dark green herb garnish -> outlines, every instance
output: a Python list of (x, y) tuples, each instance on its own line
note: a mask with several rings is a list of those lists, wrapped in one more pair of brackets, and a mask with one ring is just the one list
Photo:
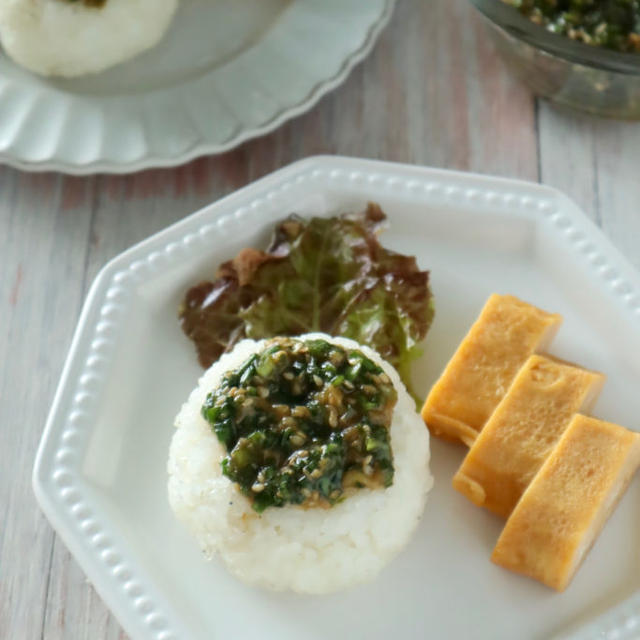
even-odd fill
[(406, 385), (410, 387), (410, 363), (420, 353), (417, 345), (424, 339), (433, 317), (432, 297), (428, 284), (428, 272), (419, 270), (414, 258), (389, 251), (378, 244), (377, 233), (386, 217), (377, 205), (370, 205), (362, 215), (304, 220), (292, 216), (277, 225), (273, 241), (267, 252), (244, 248), (233, 260), (220, 266), (215, 282), (204, 282), (188, 290), (179, 314), (183, 330), (195, 343), (201, 365), (208, 367), (244, 337), (258, 339), (279, 336), (293, 336), (316, 331), (349, 337), (362, 344), (370, 345), (397, 369)]
[(219, 388), (209, 394), (202, 408), (203, 415), (228, 453), (222, 461), (222, 472), (239, 486), (258, 513), (269, 507), (290, 504), (329, 507), (344, 497), (345, 490), (351, 488), (380, 488), (392, 485), (394, 471), (389, 432), (392, 412), (397, 396), (389, 378), (380, 367), (358, 350), (348, 350), (321, 340), (304, 341), (290, 338), (280, 338), (270, 342), (265, 350), (249, 358), (240, 368), (225, 375)]
[(623, 52), (640, 52), (640, 0), (503, 0), (516, 7), (533, 21), (544, 26), (551, 31), (591, 45), (601, 46)]

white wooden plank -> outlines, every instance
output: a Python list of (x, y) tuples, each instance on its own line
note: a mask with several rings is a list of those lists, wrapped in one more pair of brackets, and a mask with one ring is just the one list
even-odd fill
[(541, 182), (560, 189), (572, 198), (589, 216), (593, 221), (599, 224), (599, 205), (597, 195), (596, 139), (594, 128), (594, 118), (554, 106), (544, 101), (540, 101), (538, 116), (540, 155), (540, 178)]
[(640, 147), (640, 129), (637, 123), (614, 121), (577, 113), (541, 102), (539, 112), (541, 181), (558, 188), (571, 197), (605, 232), (610, 239), (636, 267), (640, 267), (640, 215), (635, 211), (640, 197), (640, 182), (637, 178), (637, 160)]
[(68, 346), (81, 301), (90, 217), (90, 212), (82, 208), (64, 209), (62, 182), (52, 175), (26, 176), (10, 170), (0, 170), (0, 273), (0, 355), (0, 506), (3, 518), (0, 528), (0, 635), (4, 638), (41, 638), (44, 606), (48, 583), (53, 537), (52, 530), (37, 507), (31, 488), (31, 474), (35, 452)]
[(599, 120), (595, 126), (595, 153), (597, 172), (597, 196), (602, 229), (613, 242), (637, 268), (640, 268), (640, 213), (637, 206), (640, 201), (640, 181), (638, 177), (638, 159), (640, 151), (640, 126), (636, 123)]

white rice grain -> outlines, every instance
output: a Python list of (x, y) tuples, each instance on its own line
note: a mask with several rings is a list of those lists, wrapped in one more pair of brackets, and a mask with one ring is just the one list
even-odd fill
[(192, 532), (207, 558), (219, 555), (233, 574), (245, 582), (277, 590), (288, 589), (302, 593), (317, 594), (336, 591), (373, 578), (408, 542), (420, 519), (432, 480), (429, 470), (429, 436), (426, 428), (396, 371), (374, 351), (351, 340), (319, 334), (309, 334), (301, 338), (321, 338), (349, 349), (358, 349), (381, 366), (391, 379), (399, 396), (392, 416), (391, 437), (395, 471), (393, 485), (386, 489), (362, 489), (330, 509), (302, 509), (296, 506), (268, 508), (260, 516), (252, 509), (249, 501), (229, 479), (221, 474), (220, 461), (226, 452), (200, 413), (200, 409), (208, 393), (219, 385), (224, 374), (240, 365), (251, 355), (262, 350), (265, 341), (244, 340), (207, 370), (175, 419), (177, 429), (171, 444), (168, 466), (169, 478), (168, 489), (170, 505), (177, 516)]

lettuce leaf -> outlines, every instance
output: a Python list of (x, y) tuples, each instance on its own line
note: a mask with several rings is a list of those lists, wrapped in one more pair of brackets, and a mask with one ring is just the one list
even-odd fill
[(377, 205), (371, 203), (362, 214), (304, 220), (293, 215), (277, 225), (271, 245), (267, 251), (245, 248), (232, 260), (221, 265), (215, 281), (200, 283), (187, 291), (179, 312), (181, 326), (188, 337), (194, 341), (200, 363), (206, 368), (244, 337), (258, 339), (282, 335), (292, 336), (314, 331), (349, 337), (376, 350), (397, 369), (406, 385), (410, 388), (410, 362), (420, 353), (418, 345), (424, 338), (432, 321), (434, 310), (428, 272), (419, 270), (415, 258), (389, 251), (380, 245), (377, 235), (386, 217)]

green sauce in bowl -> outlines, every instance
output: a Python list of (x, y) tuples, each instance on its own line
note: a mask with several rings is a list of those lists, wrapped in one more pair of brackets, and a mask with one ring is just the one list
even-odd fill
[(516, 8), (534, 22), (543, 26), (550, 31), (587, 44), (623, 52), (640, 53), (640, 0), (502, 0)]

